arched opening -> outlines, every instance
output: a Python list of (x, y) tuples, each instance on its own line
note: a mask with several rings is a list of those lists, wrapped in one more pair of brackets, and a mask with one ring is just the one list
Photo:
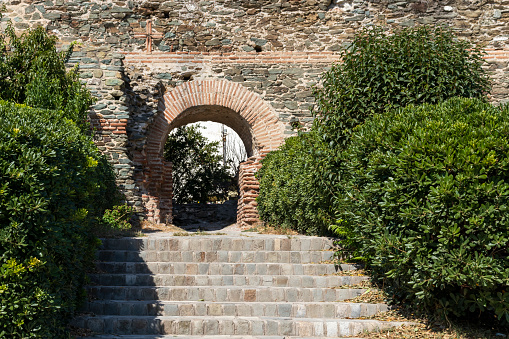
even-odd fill
[(177, 127), (171, 130), (164, 146), (164, 160), (172, 162), (173, 202), (173, 224), (187, 231), (212, 230), (221, 230), (232, 227), (236, 228), (238, 200), (240, 195), (239, 186), (239, 164), (247, 160), (247, 154), (243, 141), (234, 130), (223, 124), (210, 121), (202, 121)]
[(272, 107), (266, 103), (256, 94), (237, 83), (224, 80), (196, 80), (183, 83), (165, 94), (158, 107), (159, 113), (149, 127), (146, 144), (136, 160), (143, 168), (138, 180), (140, 187), (143, 191), (143, 200), (147, 217), (151, 221), (164, 223), (172, 221), (171, 164), (165, 161), (163, 155), (164, 146), (169, 132), (175, 128), (199, 121), (211, 121), (224, 124), (235, 130), (242, 140), (249, 158), (240, 165), (239, 176), (240, 193), (237, 216), (237, 223), (242, 227), (248, 226), (258, 221), (255, 199), (258, 191), (258, 185), (254, 174), (261, 165), (260, 160), (268, 152), (277, 148), (284, 140), (284, 126), (278, 119)]
[(208, 121), (226, 125), (232, 129), (239, 136), (243, 143), (248, 157), (252, 157), (255, 152), (255, 142), (248, 122), (241, 116), (230, 108), (217, 105), (203, 105), (188, 108), (172, 121), (168, 127), (169, 131), (179, 127), (198, 122)]

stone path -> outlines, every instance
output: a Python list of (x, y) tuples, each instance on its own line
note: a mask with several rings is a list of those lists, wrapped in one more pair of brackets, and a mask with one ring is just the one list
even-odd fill
[(191, 236), (174, 236), (169, 233), (156, 233), (139, 238), (106, 239), (97, 255), (97, 274), (91, 275), (90, 299), (85, 308), (85, 313), (74, 321), (75, 326), (92, 331), (96, 338), (119, 338), (142, 339), (156, 338), (263, 339), (343, 337), (358, 335), (363, 332), (401, 325), (403, 323), (361, 319), (387, 310), (388, 305), (344, 302), (366, 292), (358, 286), (367, 277), (338, 274), (339, 272), (357, 269), (353, 265), (324, 263), (333, 259), (332, 240), (325, 238), (301, 236), (282, 236), (230, 231), (225, 234), (210, 233)]

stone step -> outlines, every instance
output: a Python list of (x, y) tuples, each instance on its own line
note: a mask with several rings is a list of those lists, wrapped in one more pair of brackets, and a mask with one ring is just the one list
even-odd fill
[(96, 315), (149, 316), (252, 316), (279, 317), (306, 318), (351, 318), (370, 317), (380, 312), (388, 311), (388, 306), (384, 304), (354, 303), (336, 302), (311, 302), (307, 303), (299, 302), (292, 303), (262, 302), (221, 303), (217, 302), (162, 302), (157, 300), (147, 301), (123, 301), (100, 300), (87, 303), (83, 311), (92, 313)]
[(363, 319), (388, 310), (387, 304), (352, 303), (342, 302), (354, 298), (365, 292), (360, 283), (369, 279), (360, 272), (361, 265), (331, 263), (334, 257), (332, 240), (328, 238), (247, 234), (176, 236), (166, 234), (152, 237), (116, 239), (105, 239), (97, 254), (96, 273), (91, 275), (91, 286), (87, 287), (90, 301), (84, 306), (83, 315), (75, 319), (74, 325), (91, 331), (95, 338), (153, 339), (158, 338), (203, 339), (307, 339), (350, 337), (363, 332), (398, 326), (403, 323)]
[(349, 271), (358, 269), (359, 265), (345, 264), (301, 264), (279, 263), (188, 263), (154, 262), (140, 263), (134, 262), (96, 262), (96, 267), (100, 273), (119, 274), (119, 273), (130, 274), (166, 274), (213, 275), (319, 275), (334, 274), (343, 271)]
[[(77, 337), (77, 339), (143, 339), (315, 339), (318, 337), (304, 337), (282, 336), (257, 336), (243, 335), (239, 336), (225, 335), (200, 335), (196, 336), (190, 335), (96, 335), (98, 336)], [(362, 339), (360, 338), (351, 337), (345, 338), (335, 338), (329, 337), (329, 339)]]
[(115, 250), (102, 250), (97, 253), (97, 261), (122, 262), (192, 262), (196, 263), (207, 262), (240, 263), (319, 263), (325, 261), (329, 261), (334, 259), (334, 251), (223, 251), (225, 250), (207, 252), (203, 251), (137, 251)]
[(109, 300), (152, 300), (175, 301), (190, 301), (247, 302), (319, 302), (323, 301), (330, 302), (353, 299), (366, 291), (363, 289), (340, 289), (318, 288), (274, 287), (263, 287), (259, 286), (250, 288), (234, 286), (219, 287), (185, 286), (165, 287), (143, 286), (91, 286), (87, 288), (88, 290), (90, 299)]
[(118, 250), (139, 251), (143, 250), (160, 251), (256, 251), (314, 251), (329, 250), (333, 248), (333, 240), (329, 238), (305, 236), (295, 236), (261, 235), (257, 234), (227, 235), (220, 235), (208, 234), (205, 236), (178, 236), (156, 237), (129, 238), (113, 239), (102, 239), (101, 250)]
[(90, 277), (92, 285), (115, 286), (263, 286), (286, 287), (330, 288), (347, 285), (356, 285), (369, 279), (367, 276), (344, 276), (338, 275), (318, 276), (296, 275), (280, 275), (276, 276), (264, 275), (185, 275), (159, 274), (155, 275), (151, 274), (92, 274)]
[(167, 335), (171, 334), (190, 335), (242, 335), (247, 333), (251, 335), (294, 336), (327, 337), (350, 336), (356, 335), (365, 331), (375, 331), (405, 324), (401, 322), (389, 322), (373, 320), (345, 319), (315, 319), (301, 318), (297, 319), (285, 318), (255, 317), (213, 317), (207, 316), (203, 317), (197, 316), (190, 317), (118, 316), (99, 316), (91, 317), (83, 316), (75, 319), (73, 325), (82, 328), (87, 328), (96, 333), (121, 335), (130, 334), (162, 334)]

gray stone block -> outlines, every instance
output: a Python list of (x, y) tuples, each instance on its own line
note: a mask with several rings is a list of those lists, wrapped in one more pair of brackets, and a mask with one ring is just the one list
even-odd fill
[(228, 290), (226, 289), (218, 289), (215, 294), (215, 301), (221, 302), (222, 301), (231, 301), (228, 297)]
[(268, 271), (267, 268), (268, 268), (266, 264), (256, 264), (256, 274), (261, 275), (268, 275)]
[(198, 300), (202, 299), (200, 293), (200, 289), (189, 289), (187, 295), (188, 300)]
[(250, 334), (254, 336), (259, 335), (264, 335), (265, 331), (265, 322), (262, 320), (253, 320), (251, 323), (251, 329)]
[(278, 305), (278, 316), (281, 317), (291, 317), (292, 311), (292, 305), (288, 303), (283, 303)]
[(279, 335), (279, 325), (278, 321), (268, 319), (265, 323), (265, 335)]
[(194, 307), (194, 314), (197, 316), (206, 316), (207, 314), (207, 306), (204, 304), (195, 304)]
[(234, 320), (235, 324), (235, 334), (240, 335), (245, 335), (248, 333), (250, 333), (250, 323), (248, 320), (244, 319), (237, 318)]
[(227, 319), (223, 319), (219, 324), (219, 333), (222, 335), (231, 335), (235, 334), (235, 325), (233, 320)]
[(164, 305), (164, 315), (167, 316), (176, 316), (180, 315), (178, 305), (174, 304), (166, 304), (168, 305)]
[(223, 307), (224, 316), (236, 316), (236, 309), (235, 304), (224, 304)]
[(280, 320), (279, 330), (279, 334), (284, 336), (288, 336), (295, 335), (295, 331), (294, 328), (295, 328), (293, 320), (287, 320), (281, 319), (283, 320)]
[(237, 310), (236, 315), (239, 316), (249, 317), (252, 316), (252, 307), (249, 303), (246, 303), (242, 304), (238, 304), (236, 307)]
[(302, 264), (294, 264), (292, 267), (292, 274), (295, 275), (304, 275), (304, 271), (303, 266)]
[(204, 333), (204, 331), (203, 320), (199, 319), (193, 319), (191, 323), (191, 333), (194, 335), (203, 335)]
[(246, 269), (245, 274), (248, 275), (254, 275), (256, 274), (263, 275), (259, 272), (257, 272), (257, 264), (246, 264)]
[(207, 274), (213, 274), (209, 272), (209, 264), (200, 263), (199, 265), (198, 263), (198, 274), (202, 275)]

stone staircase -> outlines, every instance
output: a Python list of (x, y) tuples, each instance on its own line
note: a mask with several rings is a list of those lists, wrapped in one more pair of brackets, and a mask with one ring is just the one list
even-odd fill
[(129, 338), (134, 339), (163, 338), (224, 338), (237, 339), (258, 338), (262, 339), (344, 337), (357, 335), (365, 331), (371, 331), (400, 325), (403, 323), (361, 319), (387, 310), (387, 304), (344, 303), (366, 291), (356, 286), (368, 277), (352, 275), (339, 275), (341, 271), (356, 270), (354, 265), (325, 263), (333, 259), (332, 243), (330, 239), (317, 237), (264, 235), (238, 232), (218, 235), (174, 236), (168, 233), (138, 238), (106, 239), (97, 255), (97, 273), (90, 276), (89, 299), (82, 315), (74, 320), (73, 325), (92, 332), (95, 338)]

